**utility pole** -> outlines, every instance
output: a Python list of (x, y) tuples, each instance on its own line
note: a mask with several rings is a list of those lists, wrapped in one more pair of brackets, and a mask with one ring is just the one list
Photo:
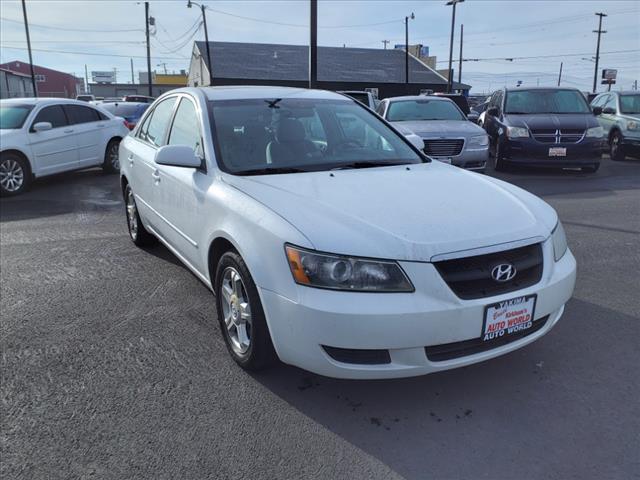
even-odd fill
[(209, 76), (209, 86), (213, 86), (213, 67), (211, 61), (211, 55), (209, 42), (208, 29), (206, 20), (205, 5), (201, 4), (188, 0), (187, 7), (190, 8), (195, 5), (200, 7), (203, 21), (203, 25), (204, 29), (207, 59)]
[(560, 67), (558, 79), (558, 84), (557, 82), (558, 87), (560, 86), (561, 82), (562, 72), (563, 66), (563, 62), (561, 62)]
[(463, 24), (461, 24), (460, 32), (460, 44), (459, 61), (458, 82), (460, 85), (461, 81), (462, 64), (463, 58)]
[(390, 42), (390, 40), (382, 40), (382, 43), (384, 44), (384, 48), (386, 51), (387, 47), (387, 46)]
[(317, 83), (317, 0), (310, 0), (310, 37), (309, 60), (309, 88), (315, 88)]
[(450, 0), (445, 4), (448, 6), (453, 6), (452, 13), (451, 31), (450, 42), (450, 47), (448, 67), (448, 74), (447, 93), (450, 93), (452, 88), (452, 57), (454, 37), (456, 4), (465, 1), (463, 0)]
[(405, 88), (407, 95), (409, 92), (409, 56), (408, 23), (409, 19), (414, 19), (415, 17), (413, 11), (410, 16), (405, 16)]
[(28, 50), (29, 61), (33, 91), (34, 96), (38, 97), (37, 85), (36, 84), (35, 73), (32, 58), (32, 54), (30, 38), (28, 22), (25, 0), (22, 0), (22, 5), (24, 20)]
[(86, 92), (84, 93), (90, 93), (89, 79), (88, 74), (88, 68), (86, 64), (85, 65), (85, 81), (86, 85), (85, 90)]
[(597, 46), (596, 53), (594, 74), (593, 87), (593, 93), (596, 93), (597, 87), (597, 81), (599, 58), (600, 47), (601, 33), (608, 33), (602, 30), (602, 19), (607, 16), (605, 13), (599, 12), (594, 14), (599, 17), (599, 22), (598, 31), (594, 30), (593, 33), (598, 33), (597, 42)]
[(151, 98), (153, 96), (152, 89), (152, 76), (151, 67), (150, 46), (149, 23), (149, 2), (145, 0), (145, 15), (146, 37), (147, 63), (148, 79), (147, 77), (148, 83), (148, 94)]
[(131, 76), (131, 83), (134, 84), (135, 84), (134, 71), (133, 60), (134, 59), (130, 58), (130, 62)]

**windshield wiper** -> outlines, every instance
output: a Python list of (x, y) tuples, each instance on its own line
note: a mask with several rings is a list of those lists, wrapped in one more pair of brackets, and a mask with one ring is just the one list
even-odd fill
[(309, 170), (291, 167), (274, 167), (270, 168), (265, 168), (253, 169), (245, 170), (237, 172), (233, 172), (233, 174), (242, 176), (259, 175), (279, 174), (298, 173), (309, 172)]
[(386, 162), (364, 161), (357, 161), (355, 162), (347, 163), (334, 166), (330, 170), (356, 169), (364, 168), (383, 167), (389, 166), (408, 165), (413, 163), (407, 162)]

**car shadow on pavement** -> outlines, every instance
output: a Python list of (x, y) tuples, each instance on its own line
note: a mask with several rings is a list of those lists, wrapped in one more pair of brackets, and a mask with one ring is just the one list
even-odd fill
[[(565, 315), (550, 333), (522, 349), (486, 362), (459, 369), (408, 379), (369, 381), (337, 380), (315, 375), (290, 366), (282, 366), (253, 377), (308, 417), (384, 463), (393, 470), (409, 479), (440, 478), (604, 478), (613, 463), (623, 472), (631, 473), (630, 459), (635, 457), (632, 446), (639, 424), (636, 400), (640, 392), (637, 370), (638, 353), (616, 347), (619, 336), (637, 335), (639, 319), (577, 299), (571, 299)], [(620, 407), (615, 411), (609, 409), (612, 404)]]
[(122, 196), (117, 175), (105, 175), (101, 169), (86, 170), (56, 175), (35, 181), (27, 192), (14, 197), (3, 197), (0, 201), (0, 221), (5, 222), (34, 219), (78, 212), (88, 213), (121, 208), (122, 202)]

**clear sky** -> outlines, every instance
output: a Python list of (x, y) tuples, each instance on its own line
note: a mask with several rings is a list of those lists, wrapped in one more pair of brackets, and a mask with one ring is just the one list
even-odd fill
[[(562, 84), (591, 90), (594, 65), (591, 58), (595, 54), (597, 18), (593, 13), (602, 11), (608, 14), (603, 23), (601, 68), (618, 68), (618, 88), (630, 89), (634, 80), (640, 79), (640, 1), (531, 0), (467, 0), (457, 7), (454, 59), (458, 59), (459, 24), (464, 23), (465, 34), (463, 58), (480, 60), (463, 62), (463, 81), (473, 86), (472, 93), (479, 93), (521, 80), (527, 85), (552, 85), (556, 83), (560, 62), (564, 62)], [(139, 71), (146, 70), (143, 2), (114, 0), (50, 1), (27, 0), (34, 59), (34, 63), (83, 76), (85, 63), (89, 70), (117, 70), (119, 82), (131, 81), (129, 58), (133, 58), (136, 82)], [(404, 16), (415, 13), (416, 18), (410, 21), (410, 43), (426, 44), (438, 58), (438, 68), (447, 68), (451, 11), (444, 0), (384, 1), (357, 1), (319, 0), (319, 45), (376, 48), (383, 48), (382, 40), (391, 40), (390, 46), (404, 42)], [(203, 1), (208, 8), (209, 38), (219, 41), (308, 44), (309, 3), (305, 0), (267, 1), (229, 1)], [(198, 27), (200, 9), (186, 7), (187, 1), (156, 0), (149, 3), (157, 25), (152, 40), (152, 69), (162, 72), (165, 64), (169, 72), (188, 68), (193, 39), (204, 40), (204, 32)], [(0, 0), (0, 61), (28, 60), (20, 2)]]

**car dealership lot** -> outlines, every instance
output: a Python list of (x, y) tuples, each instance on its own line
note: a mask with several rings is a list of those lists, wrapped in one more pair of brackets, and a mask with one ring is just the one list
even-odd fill
[(521, 171), (498, 175), (540, 196), (557, 209), (579, 265), (576, 292), (559, 324), (544, 338), (514, 353), (466, 368), (418, 378), (388, 381), (344, 381), (319, 377), (285, 365), (261, 374), (249, 375), (236, 366), (227, 353), (215, 317), (213, 297), (204, 286), (163, 247), (139, 251), (128, 238), (117, 178), (96, 170), (62, 175), (37, 182), (25, 196), (0, 200), (1, 314), (2, 478), (360, 478), (629, 478), (640, 470), (637, 449), (640, 428), (638, 346), (640, 300), (637, 287), (640, 264), (640, 160), (615, 163), (605, 158), (598, 173)]

